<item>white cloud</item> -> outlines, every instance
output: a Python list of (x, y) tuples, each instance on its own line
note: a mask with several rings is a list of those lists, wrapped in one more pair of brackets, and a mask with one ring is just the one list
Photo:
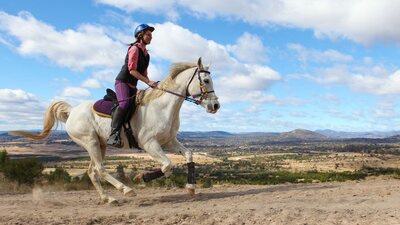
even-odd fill
[(298, 60), (304, 63), (311, 62), (344, 62), (342, 63), (354, 61), (353, 60), (353, 56), (344, 54), (332, 49), (321, 51), (313, 49), (307, 49), (303, 46), (298, 44), (288, 44), (288, 49), (293, 51), (296, 52)]
[(261, 40), (258, 36), (247, 33), (244, 33), (237, 41), (236, 45), (231, 45), (233, 46), (227, 45), (229, 51), (233, 52), (236, 57), (242, 61), (246, 63), (259, 63), (266, 62), (268, 59), (266, 53), (267, 53), (267, 49), (263, 44)]
[(364, 63), (368, 65), (373, 63), (373, 58), (369, 57), (364, 57), (363, 60)]
[(184, 0), (184, 5), (193, 11), (205, 15), (212, 15), (239, 19), (250, 23), (264, 25), (274, 24), (305, 29), (312, 29), (317, 36), (333, 38), (344, 37), (360, 43), (369, 44), (376, 42), (382, 42), (389, 41), (399, 43), (400, 31), (400, 16), (397, 9), (400, 7), (400, 2), (393, 0), (382, 1), (368, 0), (341, 1), (331, 0), (322, 1), (316, 0), (272, 0), (268, 1), (262, 0), (257, 0), (250, 3), (244, 0), (233, 3), (230, 1), (192, 1)]
[(70, 29), (59, 31), (52, 26), (40, 21), (35, 18), (28, 12), (20, 12), (17, 17), (0, 11), (0, 30), (7, 32), (9, 36), (15, 37), (20, 42), (13, 45), (20, 54), (28, 56), (34, 56), (45, 57), (51, 61), (61, 66), (76, 70), (81, 70), (87, 67), (93, 66), (114, 67), (120, 64), (125, 50), (122, 43), (113, 40), (106, 34), (105, 30), (100, 27), (88, 24), (81, 25), (76, 31)]
[(33, 94), (29, 93), (26, 92), (20, 89), (0, 89), (0, 101), (4, 103), (5, 102), (11, 102), (15, 103), (22, 102), (20, 103), (32, 101), (34, 102), (38, 100), (37, 99)]
[(92, 78), (88, 78), (90, 79), (86, 79), (84, 82), (83, 80), (82, 87), (91, 88), (100, 88), (101, 86), (100, 82), (96, 79)]
[(377, 104), (376, 108), (375, 108), (371, 111), (373, 112), (373, 116), (379, 119), (383, 119), (397, 118), (399, 117), (399, 113), (394, 109), (396, 109), (396, 105), (392, 99), (388, 100), (388, 99), (384, 100), (383, 100)]
[(383, 1), (369, 0), (338, 1), (334, 0), (327, 0), (323, 1), (317, 0), (252, 0), (254, 1), (240, 0), (233, 1), (225, 0), (216, 1), (212, 0), (196, 1), (182, 0), (168, 1), (160, 0), (142, 1), (134, 0), (130, 1), (126, 0), (98, 0), (97, 2), (114, 6), (126, 11), (144, 11), (156, 14), (174, 15), (173, 18), (179, 18), (179, 12), (191, 13), (197, 16), (208, 18), (220, 17), (230, 20), (234, 19), (244, 21), (251, 24), (257, 24), (261, 26), (276, 25), (313, 30), (316, 36), (322, 38), (345, 38), (368, 45), (377, 42), (383, 42), (400, 43), (400, 15), (397, 10), (400, 6), (400, 2), (396, 0), (387, 0)]
[(305, 78), (318, 83), (327, 84), (343, 84), (348, 86), (354, 90), (359, 92), (368, 93), (376, 95), (394, 95), (400, 93), (400, 69), (390, 74), (382, 67), (378, 67), (366, 68), (362, 69), (362, 73), (352, 72), (348, 67), (342, 66), (337, 66), (335, 67), (319, 69), (317, 70), (318, 75), (313, 76), (309, 75), (304, 75)]
[(161, 24), (156, 24), (156, 30), (154, 33), (152, 42), (149, 47), (152, 57), (159, 58), (173, 62), (191, 62), (195, 63), (200, 56), (211, 61), (213, 68), (221, 68), (229, 64), (234, 63), (234, 60), (230, 57), (226, 47), (211, 40), (208, 40), (202, 37), (198, 34), (194, 33), (189, 30), (170, 22), (168, 22)]
[[(275, 97), (264, 93), (272, 84), (281, 80), (280, 74), (267, 66), (254, 63), (248, 65), (243, 62), (260, 62), (265, 59), (264, 55), (266, 48), (258, 37), (246, 33), (239, 37), (235, 45), (223, 45), (207, 39), (182, 27), (170, 22), (155, 24), (156, 28), (149, 50), (152, 58), (159, 61), (176, 62), (182, 61), (195, 63), (199, 57), (203, 57), (203, 63), (212, 65), (210, 69), (213, 75), (215, 87), (229, 88), (233, 90), (225, 91), (216, 90), (225, 101), (242, 101), (241, 92), (245, 98), (257, 103), (275, 101)], [(0, 29), (8, 35), (16, 38), (21, 44), (14, 44), (21, 54), (33, 56), (43, 56), (60, 65), (76, 70), (94, 66), (96, 69), (91, 78), (82, 83), (82, 87), (96, 88), (100, 87), (100, 81), (113, 82), (116, 76), (123, 61), (127, 49), (121, 42), (115, 41), (107, 33), (105, 28), (88, 24), (79, 26), (77, 30), (70, 30), (58, 31), (52, 26), (37, 20), (30, 14), (26, 12), (20, 13), (17, 17), (0, 11)], [(75, 87), (66, 87), (60, 94), (60, 98), (70, 97), (87, 98), (91, 95), (87, 89)], [(163, 70), (158, 64), (150, 64), (149, 75), (153, 80), (160, 80), (164, 78)], [(257, 59), (249, 57), (238, 57), (241, 62), (234, 58), (230, 53), (243, 54), (245, 48), (249, 48)], [(254, 42), (253, 46), (245, 44), (250, 41)]]
[(235, 71), (236, 73), (232, 75), (222, 77), (220, 80), (226, 87), (231, 88), (238, 89), (242, 89), (246, 91), (257, 90), (262, 90), (267, 88), (273, 83), (281, 80), (281, 77), (278, 72), (275, 71), (270, 68), (257, 65), (244, 64), (240, 72), (240, 70)]
[(278, 102), (277, 98), (269, 94), (265, 93), (271, 85), (281, 80), (281, 76), (275, 71), (267, 67), (256, 65), (242, 64), (242, 68), (238, 68), (234, 73), (222, 77), (215, 81), (216, 90), (219, 95), (221, 102), (227, 103), (232, 102), (250, 102), (255, 103)]
[(94, 78), (100, 80), (110, 82), (114, 82), (117, 75), (118, 75), (119, 71), (120, 70), (110, 69), (102, 69), (104, 70), (99, 70), (94, 72), (93, 75)]
[(43, 114), (45, 107), (45, 103), (40, 102), (40, 101), (35, 95), (20, 89), (0, 89), (0, 130), (19, 129), (30, 129), (40, 127), (43, 122)]
[(320, 96), (321, 98), (322, 99), (329, 102), (334, 104), (336, 105), (340, 104), (341, 101), (340, 100), (336, 95), (328, 93), (329, 94), (325, 94)]
[(128, 12), (137, 11), (142, 11), (155, 14), (159, 14), (161, 12), (163, 13), (171, 19), (173, 20), (177, 19), (179, 15), (175, 9), (175, 2), (173, 1), (148, 0), (147, 1), (133, 0), (96, 0), (97, 3), (105, 4), (113, 6), (119, 8)]
[(61, 95), (67, 97), (85, 98), (86, 98), (91, 96), (91, 94), (87, 89), (79, 87), (67, 87), (62, 91)]
[[(197, 34), (175, 24), (169, 22), (162, 24), (157, 24), (152, 43), (149, 48), (152, 56), (173, 62), (185, 61), (186, 62), (196, 62), (199, 56), (203, 56), (203, 61), (207, 62), (211, 62), (210, 70), (213, 76), (214, 86), (218, 96), (222, 102), (244, 101), (248, 99), (252, 102), (267, 102), (276, 101), (275, 97), (263, 93), (273, 84), (281, 80), (280, 74), (267, 66), (262, 66), (258, 64), (248, 64), (238, 61), (229, 54), (230, 50), (234, 49), (239, 51), (244, 46), (235, 45), (225, 46), (204, 38)], [(245, 34), (238, 39), (237, 43), (242, 43), (244, 39), (249, 40), (256, 39), (256, 37)], [(256, 46), (264, 46), (259, 39), (260, 43)], [(262, 57), (261, 53), (257, 57)]]

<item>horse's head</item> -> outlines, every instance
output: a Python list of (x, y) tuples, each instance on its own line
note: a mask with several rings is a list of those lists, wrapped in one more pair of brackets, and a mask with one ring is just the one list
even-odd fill
[(205, 108), (208, 113), (216, 113), (220, 106), (219, 102), (214, 90), (212, 78), (210, 72), (208, 71), (208, 67), (203, 66), (201, 58), (199, 58), (197, 63), (197, 67), (187, 87), (187, 95), (189, 95), (196, 99), (199, 104)]

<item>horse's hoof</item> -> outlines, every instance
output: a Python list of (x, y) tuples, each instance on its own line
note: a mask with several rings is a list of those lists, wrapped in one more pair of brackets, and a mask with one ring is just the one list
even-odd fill
[(191, 188), (186, 188), (187, 191), (190, 196), (194, 196), (195, 194), (195, 189)]
[(115, 205), (113, 204), (118, 204), (118, 202), (115, 198), (107, 196), (103, 197), (100, 199), (99, 205), (100, 204), (110, 204)]
[(109, 197), (108, 200), (108, 204), (113, 205), (117, 205), (118, 203), (118, 202), (115, 198)]
[(124, 196), (129, 197), (133, 197), (137, 195), (133, 189), (129, 188), (128, 187), (125, 191), (124, 189)]

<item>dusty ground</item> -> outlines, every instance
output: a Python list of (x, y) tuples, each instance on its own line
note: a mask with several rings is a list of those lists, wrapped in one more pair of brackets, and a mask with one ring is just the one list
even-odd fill
[(149, 188), (137, 190), (138, 196), (125, 198), (115, 191), (107, 191), (115, 197), (121, 198), (119, 205), (99, 205), (96, 191), (48, 192), (38, 189), (34, 189), (33, 193), (20, 195), (0, 195), (0, 224), (149, 224), (153, 225), (164, 224), (306, 224), (366, 224), (370, 225), (395, 224), (400, 224), (400, 180), (387, 177), (375, 177), (362, 181), (350, 181), (341, 183), (293, 184), (270, 186), (215, 186), (209, 189), (198, 189), (195, 198), (188, 196), (183, 189), (168, 189)]

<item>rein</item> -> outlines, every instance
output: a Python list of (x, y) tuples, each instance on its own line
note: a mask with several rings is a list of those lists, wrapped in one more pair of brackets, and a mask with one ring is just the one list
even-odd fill
[[(209, 93), (213, 93), (214, 91), (215, 90), (209, 91), (207, 91), (207, 90), (204, 86), (202, 81), (200, 77), (200, 73), (206, 73), (210, 74), (210, 72), (206, 70), (202, 70), (197, 68), (196, 69), (187, 85), (186, 90), (186, 95), (184, 95), (168, 90), (163, 88), (155, 87), (154, 88), (162, 91), (179, 97), (184, 98), (184, 100), (188, 101), (197, 105), (200, 105), (202, 101)], [(199, 80), (200, 86), (199, 85), (200, 90), (200, 94), (195, 95), (191, 96), (188, 92), (188, 89), (196, 74), (197, 74)], [(119, 100), (118, 103), (126, 101), (128, 101), (136, 96), (138, 94), (135, 94), (125, 99)], [(200, 100), (194, 99), (200, 96)], [(145, 89), (146, 91), (149, 87)]]
[[(209, 91), (207, 91), (203, 84), (202, 80), (201, 82), (200, 73), (202, 72), (210, 74), (210, 72), (206, 70), (199, 70), (197, 67), (196, 69), (187, 85), (186, 90), (186, 95), (182, 95), (178, 93), (168, 90), (161, 88), (156, 87), (154, 88), (165, 92), (179, 97), (184, 98), (184, 100), (188, 101), (197, 105), (200, 105), (202, 101), (207, 95), (207, 94), (215, 92), (213, 91), (215, 90)], [(191, 96), (188, 91), (188, 89), (196, 74), (197, 74), (199, 81), (200, 85), (200, 89), (201, 93), (197, 95)], [(195, 99), (196, 97), (200, 97), (200, 100)]]
[(197, 105), (199, 105), (201, 102), (200, 101), (193, 98), (190, 97), (192, 96), (185, 96), (178, 93), (177, 93), (161, 88), (156, 87), (154, 88), (170, 94), (183, 98), (184, 98), (184, 100), (191, 102)]

